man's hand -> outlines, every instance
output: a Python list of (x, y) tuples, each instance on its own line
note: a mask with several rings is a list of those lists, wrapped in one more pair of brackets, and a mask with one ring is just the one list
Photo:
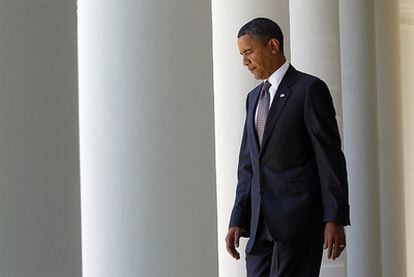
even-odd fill
[(334, 260), (340, 256), (341, 252), (345, 249), (346, 243), (346, 239), (343, 225), (333, 222), (327, 222), (325, 228), (324, 233), (325, 241), (324, 245), (324, 249), (327, 249), (327, 255), (328, 259), (330, 259)]
[(227, 234), (225, 239), (226, 243), (226, 248), (230, 255), (237, 260), (241, 259), (240, 258), (240, 255), (238, 251), (235, 248), (235, 247), (239, 247), (240, 229), (239, 227), (233, 226), (235, 227), (230, 227)]

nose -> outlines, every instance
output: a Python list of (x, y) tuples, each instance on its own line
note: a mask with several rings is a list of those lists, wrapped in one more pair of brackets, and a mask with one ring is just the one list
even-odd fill
[(250, 61), (247, 57), (243, 56), (243, 64), (244, 66), (248, 66), (250, 62)]

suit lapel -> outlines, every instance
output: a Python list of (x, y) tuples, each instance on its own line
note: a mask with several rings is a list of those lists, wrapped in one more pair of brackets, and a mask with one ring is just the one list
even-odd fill
[(263, 137), (262, 146), (259, 153), (261, 153), (265, 146), (268, 140), (273, 129), (279, 118), (282, 111), (286, 104), (291, 93), (290, 86), (294, 83), (295, 79), (295, 70), (292, 65), (290, 65), (277, 90), (271, 105), (266, 121)]

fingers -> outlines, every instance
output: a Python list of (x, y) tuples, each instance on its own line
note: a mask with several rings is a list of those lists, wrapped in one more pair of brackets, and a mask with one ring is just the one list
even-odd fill
[(334, 261), (339, 255), (341, 251), (340, 248), (340, 247), (338, 243), (334, 243), (333, 245), (333, 249), (332, 256), (331, 256)]
[(238, 251), (235, 249), (234, 245), (231, 241), (230, 239), (227, 243), (227, 250), (232, 257), (237, 260), (241, 259), (240, 258), (240, 255)]
[(237, 260), (241, 259), (240, 258), (240, 255), (238, 251), (235, 248), (235, 244), (237, 248), (238, 247), (239, 241), (240, 232), (237, 227), (236, 229), (229, 229), (228, 233), (225, 240), (226, 242), (226, 248), (228, 252), (231, 256)]
[(345, 242), (341, 240), (337, 240), (335, 243), (333, 240), (329, 239), (328, 238), (324, 244), (324, 249), (327, 249), (327, 255), (328, 259), (330, 259), (334, 260), (339, 257), (345, 248)]
[(331, 259), (332, 255), (333, 247), (333, 243), (331, 238), (327, 238), (326, 241), (326, 246), (325, 250), (327, 247), (327, 255), (328, 259)]
[(341, 240), (336, 240), (335, 242), (332, 240), (328, 239), (324, 246), (325, 249), (327, 249), (327, 255), (328, 259), (330, 259), (334, 260), (339, 257), (342, 252), (345, 248), (345, 242), (344, 242)]
[(234, 235), (234, 243), (235, 247), (237, 247), (238, 249), (239, 245), (240, 232), (237, 228), (237, 230), (235, 230)]
[(332, 259), (334, 260), (340, 256), (346, 245), (346, 241), (344, 231), (340, 232), (339, 233), (335, 238), (333, 244), (333, 248)]
[(328, 259), (330, 259), (334, 260), (340, 256), (346, 245), (346, 240), (344, 231), (343, 226), (334, 224), (327, 224), (325, 230), (325, 236), (324, 249), (327, 249), (327, 255)]
[(340, 256), (342, 252), (342, 250), (343, 252), (345, 248), (345, 244), (344, 242), (340, 243), (342, 242), (337, 242), (336, 244), (335, 242), (333, 249), (334, 247), (334, 250), (332, 254), (332, 259), (334, 260)]

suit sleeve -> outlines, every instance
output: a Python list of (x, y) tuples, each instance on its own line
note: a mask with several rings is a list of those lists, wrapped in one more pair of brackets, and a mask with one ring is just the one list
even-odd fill
[(251, 204), (250, 192), (252, 173), (252, 168), (250, 155), (248, 147), (247, 138), (247, 116), (248, 98), (247, 96), (246, 105), (246, 119), (244, 125), (242, 138), (239, 155), (238, 169), (237, 174), (238, 180), (237, 184), (235, 201), (231, 215), (229, 227), (237, 226), (241, 228), (241, 237), (249, 237), (250, 222), (251, 208), (250, 202)]
[(305, 105), (304, 114), (306, 127), (310, 136), (314, 150), (320, 180), (323, 205), (323, 210), (324, 222), (332, 221), (345, 225), (350, 225), (348, 186), (346, 164), (344, 155), (341, 149), (341, 141), (335, 116), (336, 115), (331, 95), (327, 86), (324, 82), (318, 79), (310, 87), (305, 98)]

